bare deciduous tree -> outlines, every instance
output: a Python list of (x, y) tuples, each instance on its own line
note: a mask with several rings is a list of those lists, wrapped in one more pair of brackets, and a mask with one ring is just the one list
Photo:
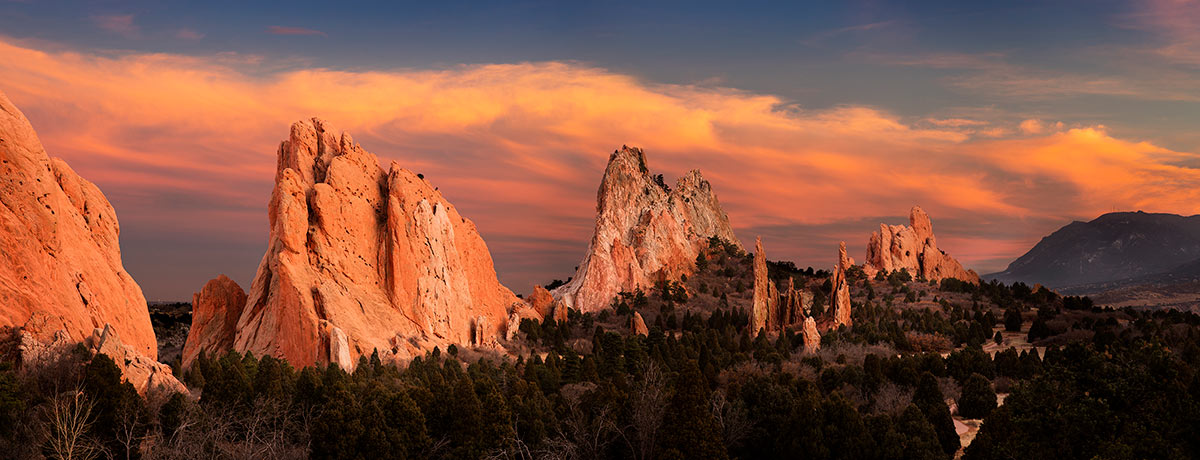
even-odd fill
[(60, 460), (87, 460), (98, 458), (104, 451), (87, 435), (93, 422), (92, 415), (94, 404), (79, 390), (74, 390), (52, 398), (45, 409), (43, 420), (43, 425), (47, 431), (47, 442), (51, 457)]
[(901, 387), (889, 381), (882, 384), (874, 396), (873, 413), (877, 414), (898, 415), (906, 409), (912, 401), (913, 390)]
[(727, 449), (734, 447), (749, 434), (753, 424), (741, 402), (736, 400), (730, 402), (723, 389), (721, 389), (713, 393), (711, 400), (711, 411), (722, 432)]
[(631, 422), (636, 438), (636, 446), (632, 449), (638, 459), (647, 460), (652, 458), (655, 451), (658, 432), (664, 417), (669, 396), (668, 394), (665, 375), (656, 363), (649, 361), (642, 374), (642, 378), (637, 384), (631, 397)]

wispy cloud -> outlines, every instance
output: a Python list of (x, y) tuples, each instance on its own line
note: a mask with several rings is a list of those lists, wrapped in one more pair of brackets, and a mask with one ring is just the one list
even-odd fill
[(199, 40), (205, 37), (206, 35), (195, 30), (190, 28), (182, 28), (176, 31), (175, 36), (178, 38), (186, 40)]
[(91, 16), (91, 20), (100, 28), (106, 31), (128, 38), (135, 38), (139, 37), (141, 32), (140, 28), (134, 21), (135, 17), (131, 14), (116, 14), (112, 15), (99, 15)]
[(277, 26), (270, 26), (266, 28), (268, 33), (276, 35), (287, 35), (310, 36), (327, 36), (324, 32), (317, 30), (299, 27)]
[(1200, 2), (1188, 0), (1146, 0), (1136, 4), (1136, 11), (1124, 17), (1123, 25), (1149, 32), (1157, 37), (1157, 43), (1143, 50), (1163, 58), (1169, 62), (1196, 68), (1200, 68)]
[(1159, 71), (1134, 74), (1110, 71), (1091, 73), (1037, 67), (1014, 63), (1008, 54), (999, 52), (981, 53), (931, 53), (908, 55), (856, 52), (850, 56), (879, 64), (929, 69), (947, 72), (947, 76), (941, 78), (949, 87), (972, 93), (1021, 98), (1026, 101), (1055, 99), (1084, 96), (1112, 96), (1171, 101), (1200, 101), (1200, 79), (1193, 74)]
[(882, 21), (860, 24), (818, 32), (800, 41), (800, 43), (809, 46), (818, 46), (834, 38), (847, 34), (870, 31), (874, 31), (896, 25), (899, 21), (893, 20)]

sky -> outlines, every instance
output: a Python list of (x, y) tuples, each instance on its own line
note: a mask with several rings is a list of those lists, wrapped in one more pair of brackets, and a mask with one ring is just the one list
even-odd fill
[(346, 131), (378, 158), (424, 174), (480, 231), (492, 252), (500, 280), (518, 293), (574, 273), (592, 233), (596, 191), (609, 153), (623, 144), (645, 148), (650, 169), (672, 180), (696, 167), (710, 180), (740, 239), (749, 245), (760, 235), (768, 257), (820, 268), (834, 265), (837, 241), (846, 241), (852, 256), (861, 260), (870, 234), (880, 223), (905, 224), (909, 208), (919, 204), (931, 215), (941, 248), (981, 273), (998, 271), (1061, 225), (1113, 211), (1200, 213), (1200, 3), (1189, 1), (1103, 2), (694, 2), (380, 2), (45, 2), (0, 0), (0, 89), (29, 117), (47, 150), (100, 187), (118, 212), (124, 264), (150, 300), (184, 300), (221, 272), (247, 287), (266, 247), (276, 150), (292, 122), (317, 116)]

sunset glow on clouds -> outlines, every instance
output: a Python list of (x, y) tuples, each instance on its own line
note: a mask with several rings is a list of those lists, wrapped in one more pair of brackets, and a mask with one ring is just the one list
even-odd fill
[(1196, 154), (1111, 135), (1106, 127), (1063, 120), (905, 117), (871, 106), (844, 105), (811, 111), (775, 96), (722, 87), (653, 83), (586, 64), (556, 61), (446, 67), (438, 70), (338, 70), (315, 68), (266, 72), (273, 64), (255, 56), (78, 51), (51, 44), (0, 40), (0, 87), (30, 118), (51, 156), (61, 157), (104, 191), (119, 213), (127, 266), (151, 298), (183, 298), (220, 272), (247, 283), (267, 241), (266, 205), (272, 185), (276, 148), (291, 122), (316, 115), (345, 130), (386, 165), (392, 160), (429, 178), (479, 228), (492, 251), (502, 280), (521, 293), (531, 285), (571, 275), (590, 238), (596, 191), (609, 152), (625, 143), (645, 148), (651, 170), (672, 178), (699, 167), (715, 188), (739, 236), (746, 242), (762, 234), (768, 257), (821, 267), (832, 264), (836, 240), (845, 239), (858, 259), (878, 222), (901, 223), (911, 205), (920, 204), (932, 215), (941, 247), (981, 272), (999, 269), (1070, 218), (1089, 219), (1113, 209), (1200, 213), (1200, 172)]

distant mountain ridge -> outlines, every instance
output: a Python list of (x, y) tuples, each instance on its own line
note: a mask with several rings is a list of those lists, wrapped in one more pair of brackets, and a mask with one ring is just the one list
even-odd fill
[(984, 275), (984, 279), (994, 279), (1004, 282), (1040, 283), (1049, 287), (1062, 289), (1086, 285), (1096, 285), (1166, 273), (1200, 261), (1200, 216), (1137, 212), (1110, 212), (1088, 222), (1075, 221), (1046, 236), (1029, 251), (1011, 263), (1005, 271)]

